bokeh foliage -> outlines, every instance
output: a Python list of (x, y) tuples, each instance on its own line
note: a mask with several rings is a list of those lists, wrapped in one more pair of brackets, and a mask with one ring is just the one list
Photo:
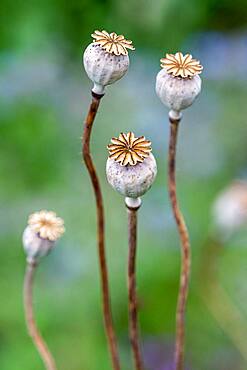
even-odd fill
[[(81, 51), (90, 41), (90, 33), (97, 28), (122, 33), (134, 41), (137, 51), (131, 55), (130, 73), (120, 82), (108, 90), (101, 107), (94, 130), (92, 150), (102, 179), (107, 220), (107, 250), (109, 259), (114, 317), (120, 340), (121, 354), (125, 370), (132, 368), (127, 335), (127, 315), (125, 277), (127, 252), (126, 215), (122, 198), (113, 192), (106, 183), (104, 169), (107, 153), (105, 148), (111, 136), (130, 129), (151, 139), (158, 163), (159, 175), (151, 192), (146, 195), (140, 213), (138, 271), (142, 334), (148, 362), (154, 358), (152, 365), (153, 370), (170, 370), (179, 269), (179, 244), (168, 200), (166, 185), (166, 157), (168, 134), (166, 111), (154, 94), (154, 81), (163, 52), (178, 49), (196, 51), (205, 67), (203, 92), (194, 106), (185, 113), (179, 139), (178, 168), (179, 195), (191, 234), (193, 253), (193, 269), (187, 321), (187, 345), (188, 369), (213, 370), (244, 370), (246, 365), (233, 342), (222, 330), (207, 309), (200, 296), (198, 278), (203, 247), (211, 225), (211, 206), (217, 193), (233, 179), (246, 176), (247, 104), (246, 76), (238, 72), (245, 68), (246, 47), (239, 54), (239, 63), (231, 63), (233, 55), (238, 55), (238, 47), (246, 42), (246, 28), (247, 10), (244, 0), (162, 1), (85, 0), (81, 1), (47, 0), (41, 2), (1, 0), (0, 17), (1, 26), (0, 45), (0, 189), (1, 193), (0, 274), (0, 292), (2, 299), (0, 310), (0, 367), (5, 370), (42, 370), (43, 366), (26, 333), (22, 305), (22, 283), (25, 261), (21, 246), (21, 237), (29, 212), (43, 208), (53, 209), (65, 219), (67, 232), (55, 251), (42, 264), (38, 272), (35, 290), (35, 306), (39, 324), (57, 360), (59, 369), (80, 370), (110, 369), (101, 316), (95, 233), (95, 206), (89, 180), (80, 156), (80, 140), (82, 125), (90, 99), (90, 84), (81, 67)], [(247, 235), (244, 231), (231, 239), (224, 248), (219, 265), (220, 281), (245, 318), (247, 314), (246, 283)], [(220, 72), (217, 77), (212, 71), (216, 68)]]

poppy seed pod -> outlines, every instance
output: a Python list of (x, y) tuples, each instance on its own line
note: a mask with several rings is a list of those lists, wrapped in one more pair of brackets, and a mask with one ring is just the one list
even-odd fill
[(26, 253), (28, 262), (36, 262), (42, 257), (47, 255), (53, 247), (56, 241), (61, 237), (65, 230), (64, 227), (64, 222), (61, 218), (56, 216), (54, 212), (43, 210), (39, 212), (36, 212), (29, 216), (28, 225), (25, 229), (23, 235), (23, 246)]
[(143, 195), (152, 185), (155, 179), (157, 172), (157, 168), (156, 161), (151, 152), (151, 143), (143, 137), (135, 138), (133, 133), (130, 132), (126, 135), (121, 133), (118, 138), (113, 138), (110, 145), (108, 145), (109, 155), (106, 166), (106, 173), (109, 184), (118, 192), (128, 198), (137, 198)]
[(47, 239), (42, 239), (38, 234), (34, 232), (30, 226), (27, 226), (24, 231), (22, 241), (23, 239), (23, 246), (26, 253), (28, 262), (34, 262), (47, 255), (53, 247), (55, 242)]
[(186, 54), (184, 57), (182, 53), (176, 53), (175, 55), (171, 54), (166, 54), (166, 58), (161, 59), (162, 70), (157, 74), (156, 83), (156, 92), (162, 103), (172, 110), (179, 112), (184, 109), (185, 109), (191, 105), (199, 94), (201, 90), (201, 79), (199, 75), (203, 68), (196, 59), (192, 59), (192, 55)]
[(215, 226), (218, 232), (225, 238), (236, 232), (242, 227), (247, 225), (247, 182), (242, 180), (242, 181), (239, 180), (232, 183), (218, 195), (213, 205), (212, 213)]
[(112, 84), (123, 77), (129, 69), (129, 58), (127, 48), (134, 50), (134, 48), (131, 41), (125, 39), (122, 35), (118, 36), (115, 32), (110, 34), (105, 31), (95, 31), (92, 35), (94, 42), (89, 45), (86, 49), (83, 56), (83, 63), (87, 74), (94, 84), (92, 91), (97, 94), (104, 94), (105, 86)]

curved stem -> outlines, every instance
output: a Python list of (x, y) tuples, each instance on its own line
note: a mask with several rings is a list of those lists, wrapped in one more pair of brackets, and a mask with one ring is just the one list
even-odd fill
[(131, 344), (132, 351), (136, 370), (143, 370), (143, 362), (142, 358), (139, 338), (138, 327), (138, 308), (136, 286), (136, 261), (137, 239), (137, 208), (128, 208), (128, 241), (129, 245), (128, 266), (128, 296), (129, 318), (129, 333)]
[(41, 357), (47, 370), (56, 370), (56, 365), (52, 355), (49, 350), (37, 327), (34, 316), (33, 307), (33, 283), (35, 271), (37, 266), (35, 262), (31, 262), (27, 264), (24, 282), (24, 303), (26, 322), (29, 334)]
[(179, 234), (181, 243), (181, 264), (180, 283), (177, 307), (176, 316), (176, 337), (175, 360), (175, 370), (182, 370), (184, 367), (184, 353), (185, 331), (185, 314), (189, 284), (190, 266), (191, 263), (190, 258), (190, 245), (188, 231), (181, 211), (178, 204), (176, 186), (176, 179), (175, 175), (176, 163), (176, 146), (179, 123), (180, 119), (172, 119), (170, 116), (170, 131), (169, 154), (168, 176), (169, 194), (171, 203)]
[(112, 318), (110, 297), (107, 266), (105, 250), (104, 212), (102, 195), (100, 185), (90, 152), (90, 140), (93, 123), (102, 97), (104, 95), (99, 95), (92, 92), (92, 100), (84, 126), (84, 130), (82, 140), (82, 154), (91, 180), (95, 195), (97, 211), (97, 224), (98, 246), (98, 251), (100, 271), (101, 284), (104, 322), (108, 344), (111, 355), (112, 363), (114, 370), (120, 370), (120, 364), (116, 338)]

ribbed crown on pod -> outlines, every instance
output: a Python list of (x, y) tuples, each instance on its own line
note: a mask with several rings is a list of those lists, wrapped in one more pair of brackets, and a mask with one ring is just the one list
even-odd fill
[(166, 57), (160, 60), (162, 68), (166, 69), (167, 73), (172, 75), (175, 77), (188, 78), (192, 78), (192, 77), (201, 73), (203, 69), (203, 67), (198, 60), (192, 58), (192, 55), (188, 54), (184, 55), (180, 52), (175, 53), (177, 54), (166, 54)]
[(114, 32), (110, 33), (110, 34), (104, 30), (100, 31), (96, 30), (91, 36), (93, 37), (95, 43), (99, 44), (103, 49), (110, 53), (117, 55), (128, 55), (128, 50), (126, 49), (135, 50), (131, 40), (126, 40), (124, 36), (122, 35), (118, 35)]
[(112, 158), (122, 166), (128, 166), (126, 165), (135, 166), (139, 162), (143, 162), (149, 155), (151, 151), (151, 141), (146, 140), (144, 136), (139, 137), (135, 137), (133, 132), (128, 132), (127, 134), (121, 133), (118, 138), (112, 138), (111, 143), (107, 147), (109, 151), (109, 158)]
[(39, 235), (42, 239), (46, 239), (51, 241), (55, 241), (59, 239), (63, 234), (65, 230), (64, 226), (64, 222), (62, 218), (58, 217), (57, 217), (56, 213), (51, 211), (41, 210), (30, 215), (28, 220), (28, 224), (33, 231)]

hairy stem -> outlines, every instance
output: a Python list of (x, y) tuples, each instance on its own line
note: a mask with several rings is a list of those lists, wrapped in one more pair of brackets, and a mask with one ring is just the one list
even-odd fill
[(99, 95), (92, 92), (92, 100), (86, 120), (84, 124), (84, 128), (82, 140), (82, 154), (91, 180), (95, 195), (97, 212), (97, 226), (98, 246), (98, 250), (102, 296), (103, 312), (105, 328), (109, 349), (111, 356), (113, 368), (115, 370), (120, 370), (120, 364), (118, 351), (111, 310), (110, 294), (109, 289), (108, 274), (105, 249), (105, 239), (104, 214), (102, 194), (99, 181), (93, 161), (90, 152), (90, 140), (93, 124), (101, 99), (103, 95)]
[(46, 370), (56, 370), (56, 365), (52, 355), (49, 350), (37, 327), (34, 316), (33, 305), (33, 284), (34, 276), (36, 268), (36, 263), (30, 261), (27, 265), (24, 282), (24, 305), (26, 321), (27, 326), (29, 334), (32, 339), (34, 344), (38, 351), (42, 360), (43, 360)]
[(169, 195), (180, 238), (181, 246), (181, 263), (180, 282), (176, 316), (176, 334), (175, 357), (175, 370), (184, 370), (184, 353), (185, 331), (185, 315), (188, 291), (189, 287), (190, 265), (191, 264), (190, 257), (190, 245), (188, 231), (181, 211), (178, 204), (176, 186), (176, 178), (175, 174), (176, 168), (176, 146), (179, 123), (180, 119), (172, 119), (170, 116), (170, 131), (169, 154), (168, 175)]
[(138, 308), (136, 282), (136, 263), (137, 241), (137, 208), (128, 208), (128, 242), (129, 246), (128, 265), (128, 296), (129, 318), (129, 333), (131, 345), (135, 367), (136, 370), (143, 370), (143, 364), (138, 331)]

